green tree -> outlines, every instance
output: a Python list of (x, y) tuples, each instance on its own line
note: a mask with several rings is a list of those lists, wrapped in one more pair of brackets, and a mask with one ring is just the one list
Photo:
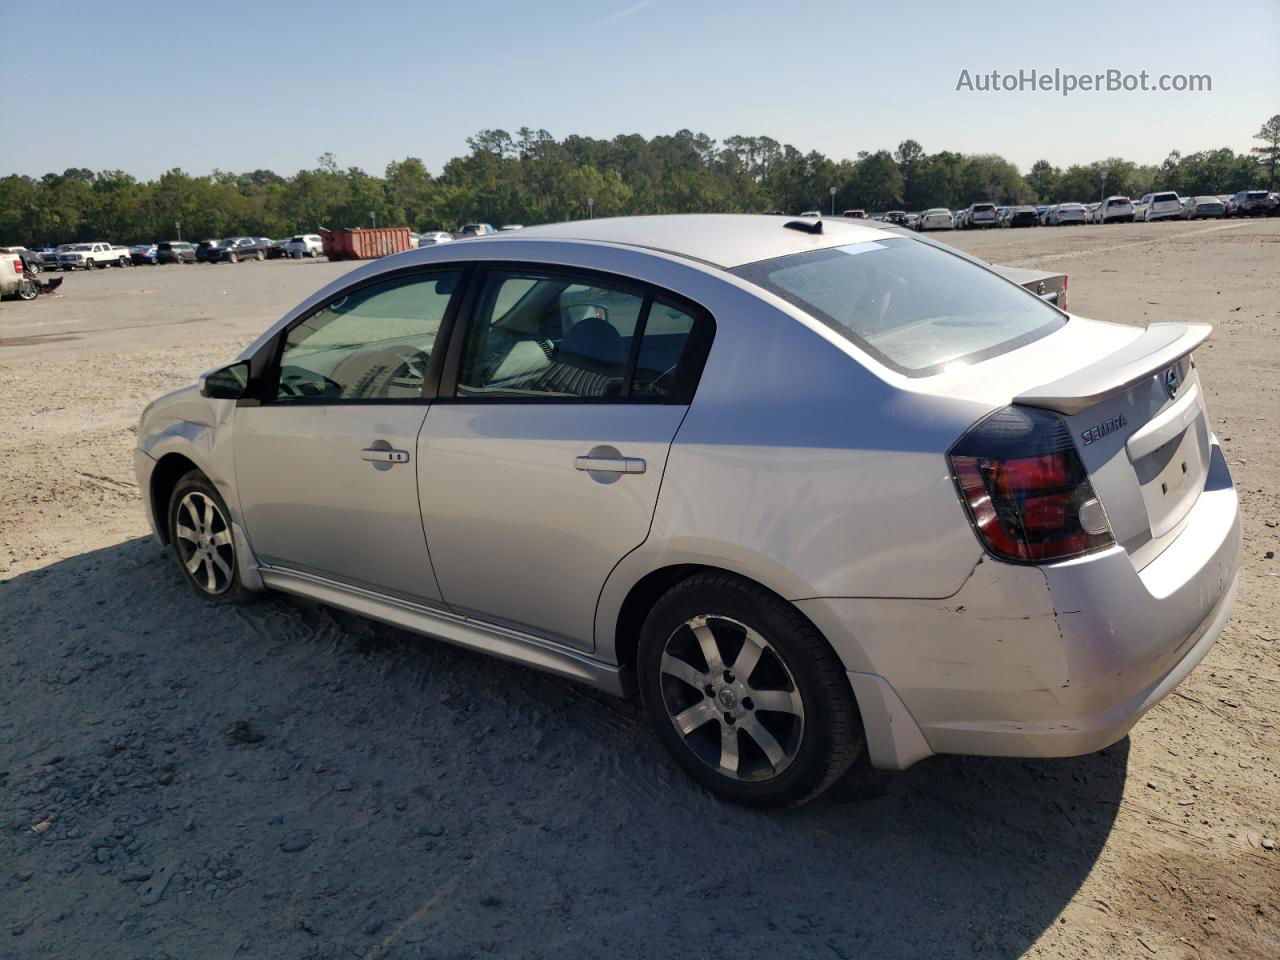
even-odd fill
[(1266, 120), (1253, 138), (1263, 141), (1263, 146), (1250, 147), (1250, 152), (1256, 156), (1259, 162), (1268, 171), (1268, 190), (1274, 190), (1276, 183), (1277, 164), (1280, 163), (1280, 113)]

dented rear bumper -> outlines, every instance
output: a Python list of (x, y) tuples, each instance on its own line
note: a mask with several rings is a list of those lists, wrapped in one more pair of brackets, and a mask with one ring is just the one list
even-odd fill
[(1238, 500), (1217, 444), (1205, 488), (1173, 543), (1139, 571), (1121, 547), (1060, 563), (1035, 568), (982, 559), (957, 594), (945, 599), (814, 598), (798, 604), (830, 640), (843, 659), (864, 717), (872, 763), (882, 768), (903, 768), (931, 753), (1019, 756), (1068, 756), (1092, 752), (1118, 740), (1201, 661), (1224, 628), (1234, 603), (1240, 536)]

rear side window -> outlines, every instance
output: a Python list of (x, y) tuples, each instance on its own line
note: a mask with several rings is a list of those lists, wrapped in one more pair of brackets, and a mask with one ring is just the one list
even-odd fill
[(834, 329), (893, 369), (913, 377), (934, 374), (954, 362), (976, 362), (1011, 350), (1053, 332), (1067, 322), (1064, 315), (1022, 288), (958, 256), (918, 241), (896, 237), (768, 260), (736, 268), (733, 273), (785, 299)]
[(488, 273), (464, 347), (457, 388), (459, 397), (535, 401), (542, 400), (684, 402), (691, 391), (691, 367), (699, 353), (703, 320), (679, 305), (637, 289), (549, 274), (497, 271)]

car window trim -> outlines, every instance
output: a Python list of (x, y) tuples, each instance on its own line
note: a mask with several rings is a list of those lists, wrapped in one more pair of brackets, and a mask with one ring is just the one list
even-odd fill
[[(285, 325), (250, 358), (250, 379), (257, 387), (253, 394), (236, 401), (238, 406), (428, 405), (436, 399), (442, 371), (457, 316), (474, 271), (473, 263), (462, 261), (411, 266), (376, 274), (346, 286)], [(451, 272), (459, 273), (458, 281), (442, 318), (419, 396), (411, 398), (366, 398), (278, 397), (278, 391), (282, 356), (290, 331), (339, 300), (369, 287), (404, 278), (423, 278)]]
[[(648, 281), (590, 268), (530, 261), (493, 261), (477, 262), (458, 312), (434, 402), (445, 404), (498, 404), (543, 405), (586, 404), (601, 405), (687, 405), (692, 402), (715, 335), (716, 321), (710, 310), (690, 298)], [(470, 330), (479, 320), (476, 313), (487, 278), (491, 273), (514, 273), (612, 287), (644, 298), (629, 356), (623, 397), (588, 397), (485, 395), (460, 395), (457, 389), (464, 348)], [(632, 397), (630, 392), (649, 312), (654, 302), (665, 302), (688, 314), (694, 322), (682, 353), (670, 395), (663, 397)]]

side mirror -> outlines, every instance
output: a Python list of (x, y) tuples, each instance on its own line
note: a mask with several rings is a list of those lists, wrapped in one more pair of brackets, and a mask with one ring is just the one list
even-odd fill
[(199, 381), (199, 391), (201, 396), (213, 399), (240, 399), (248, 393), (249, 381), (249, 363), (245, 360), (201, 374)]

